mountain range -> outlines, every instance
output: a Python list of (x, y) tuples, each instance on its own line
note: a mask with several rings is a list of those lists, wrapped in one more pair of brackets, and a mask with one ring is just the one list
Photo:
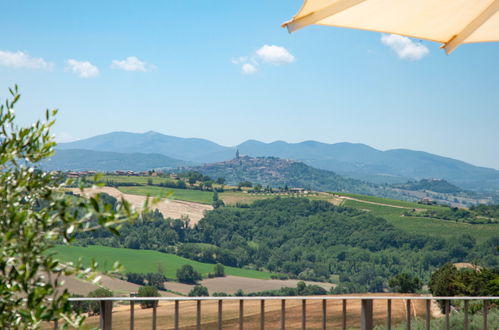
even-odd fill
[(100, 171), (113, 171), (120, 170), (143, 171), (158, 168), (174, 168), (191, 164), (190, 162), (180, 161), (161, 154), (153, 153), (146, 154), (144, 153), (125, 153), (109, 152), (79, 149), (61, 149), (56, 151), (55, 155), (46, 161), (42, 162), (41, 167), (46, 170), (79, 171), (85, 171), (89, 170)]
[[(444, 179), (461, 188), (479, 191), (499, 192), (499, 170), (476, 166), (462, 161), (425, 152), (406, 149), (397, 149), (381, 151), (364, 144), (357, 144), (345, 142), (330, 144), (313, 141), (306, 141), (298, 143), (289, 143), (282, 141), (267, 143), (254, 140), (249, 140), (236, 146), (229, 147), (220, 145), (209, 140), (197, 138), (181, 138), (150, 131), (145, 133), (114, 132), (68, 143), (62, 143), (57, 146), (58, 150), (80, 149), (104, 152), (153, 154), (160, 154), (178, 161), (185, 161), (201, 164), (212, 163), (233, 159), (237, 149), (243, 155), (249, 155), (253, 157), (271, 156), (299, 161), (319, 169), (329, 170), (345, 176), (374, 183), (400, 183), (428, 178)], [(171, 162), (164, 167), (170, 167)]]

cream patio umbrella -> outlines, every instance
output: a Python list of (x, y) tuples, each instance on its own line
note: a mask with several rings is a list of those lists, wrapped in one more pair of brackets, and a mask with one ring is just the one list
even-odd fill
[(462, 43), (490, 42), (499, 41), (499, 0), (304, 0), (302, 7), (298, 13), (289, 21), (282, 25), (292, 32), (312, 24), (367, 30), (402, 35), (441, 43), (447, 54), (451, 52)]

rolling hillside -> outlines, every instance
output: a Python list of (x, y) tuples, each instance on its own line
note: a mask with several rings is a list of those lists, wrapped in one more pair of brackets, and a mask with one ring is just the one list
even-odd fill
[(99, 151), (109, 151), (125, 153), (159, 153), (173, 158), (201, 163), (217, 162), (231, 159), (237, 149), (243, 154), (255, 157), (272, 156), (300, 161), (317, 168), (333, 171), (339, 174), (375, 183), (403, 183), (409, 180), (416, 180), (428, 178), (444, 179), (463, 189), (468, 189), (495, 192), (499, 191), (499, 171), (494, 169), (475, 166), (465, 162), (424, 152), (405, 149), (398, 149), (381, 151), (364, 144), (342, 143), (328, 144), (315, 141), (306, 141), (298, 143), (289, 143), (282, 141), (267, 143), (251, 140), (232, 147), (226, 147), (207, 140), (194, 138), (181, 138), (153, 132), (139, 133), (113, 132), (82, 140), (58, 145), (58, 149), (85, 149)]
[[(176, 279), (176, 272), (182, 265), (189, 264), (196, 270), (206, 277), (208, 273), (213, 271), (213, 264), (199, 262), (187, 259), (176, 255), (154, 251), (146, 250), (139, 250), (98, 246), (94, 245), (85, 247), (75, 246), (58, 245), (52, 249), (52, 252), (56, 252), (61, 261), (74, 261), (81, 257), (83, 264), (87, 266), (94, 260), (99, 263), (98, 270), (103, 271), (108, 271), (112, 269), (114, 262), (118, 260), (123, 267), (125, 272), (147, 273), (157, 271), (158, 264), (164, 267), (166, 277), (172, 279)], [(228, 275), (262, 279), (270, 279), (271, 273), (226, 266), (225, 270)]]
[(397, 194), (393, 191), (380, 186), (341, 176), (333, 172), (314, 168), (307, 165), (301, 162), (273, 157), (260, 157), (256, 158), (247, 156), (244, 156), (227, 161), (186, 168), (190, 170), (198, 171), (213, 178), (224, 177), (229, 184), (236, 185), (240, 182), (247, 181), (264, 186), (279, 187), (297, 187), (319, 191), (332, 191), (357, 193), (382, 196), (392, 196)]

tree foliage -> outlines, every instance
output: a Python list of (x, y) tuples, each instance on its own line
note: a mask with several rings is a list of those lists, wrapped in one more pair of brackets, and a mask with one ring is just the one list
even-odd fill
[[(499, 268), (492, 269), (475, 266), (471, 268), (466, 267), (458, 269), (452, 263), (447, 263), (434, 272), (429, 283), (430, 290), (434, 296), (499, 296)], [(443, 310), (443, 301), (439, 301), (441, 307)]]
[(401, 273), (409, 273), (423, 281), (428, 281), (433, 270), (448, 262), (462, 262), (480, 259), (482, 264), (491, 267), (499, 265), (498, 237), (478, 244), (469, 234), (447, 239), (410, 234), (396, 228), (384, 219), (356, 209), (333, 205), (324, 201), (314, 201), (304, 198), (276, 198), (258, 201), (250, 205), (228, 206), (211, 211), (195, 226), (191, 227), (181, 220), (164, 219), (158, 211), (152, 212), (132, 224), (123, 225), (120, 236), (115, 236), (103, 230), (82, 234), (81, 244), (98, 244), (119, 247), (129, 247), (128, 243), (133, 240), (135, 248), (149, 249), (173, 253), (189, 259), (212, 264), (220, 263), (226, 266), (244, 267), (281, 273), (292, 279), (330, 281), (332, 275), (339, 275), (339, 283), (334, 293), (365, 292), (369, 291), (380, 292), (387, 288), (389, 279)]
[(396, 292), (403, 293), (414, 293), (422, 288), (422, 284), (419, 278), (410, 274), (406, 273), (398, 274), (390, 279), (388, 284), (390, 288)]
[(190, 265), (183, 265), (182, 267), (178, 269), (176, 273), (178, 281), (182, 283), (193, 284), (202, 279), (202, 277), (199, 272), (198, 272)]
[(50, 133), (57, 110), (46, 111), (44, 121), (40, 120), (28, 127), (18, 127), (14, 108), (20, 97), (17, 87), (9, 91), (11, 95), (0, 107), (0, 328), (37, 328), (44, 321), (60, 319), (65, 323), (77, 326), (83, 322), (83, 318), (73, 311), (68, 301), (69, 293), (65, 290), (60, 289), (62, 276), (76, 275), (80, 277), (91, 277), (92, 269), (80, 269), (81, 265), (60, 263), (55, 256), (47, 251), (57, 243), (68, 244), (73, 241), (77, 233), (103, 227), (112, 232), (117, 232), (118, 225), (137, 216), (125, 201), (121, 201), (114, 207), (103, 202), (98, 195), (85, 199), (65, 194), (64, 189), (72, 182), (63, 180), (55, 173), (48, 173), (38, 170), (35, 165), (53, 155), (55, 143)]
[(217, 277), (224, 277), (225, 275), (225, 270), (224, 266), (220, 263), (217, 263), (214, 267), (214, 276)]
[[(146, 285), (148, 286), (143, 286), (138, 289), (137, 296), (140, 297), (159, 297), (160, 295), (157, 288), (154, 286)], [(141, 308), (145, 309), (148, 308), (152, 308), (157, 305), (158, 301), (148, 300), (142, 300), (144, 301), (140, 301)]]
[(216, 209), (220, 207), (225, 206), (224, 202), (220, 199), (219, 200), (218, 192), (215, 190), (213, 194), (213, 198), (212, 207)]
[(201, 285), (195, 285), (194, 287), (188, 294), (189, 297), (196, 297), (209, 296), (209, 293), (207, 288)]

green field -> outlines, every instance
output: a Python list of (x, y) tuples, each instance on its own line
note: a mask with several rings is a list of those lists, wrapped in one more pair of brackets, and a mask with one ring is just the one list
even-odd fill
[[(373, 214), (384, 218), (396, 227), (407, 232), (417, 234), (447, 238), (464, 234), (468, 234), (475, 238), (478, 242), (482, 242), (490, 238), (499, 236), (499, 224), (489, 224), (485, 225), (479, 224), (469, 224), (446, 220), (418, 217), (406, 217), (402, 216), (404, 209), (397, 208), (386, 206), (360, 202), (361, 201), (346, 200), (343, 205), (349, 207), (366, 210)], [(383, 199), (382, 203), (396, 205), (400, 202), (387, 199)], [(425, 205), (415, 204), (422, 208), (429, 208)], [(428, 206), (433, 208), (439, 206)]]
[(213, 200), (213, 192), (196, 190), (170, 188), (154, 186), (120, 186), (118, 189), (124, 193), (139, 195), (149, 195), (152, 197), (163, 197), (167, 196), (169, 192), (174, 193), (169, 197), (175, 200), (180, 200), (200, 203), (205, 204), (211, 204)]
[[(170, 192), (174, 193), (169, 197), (175, 200), (180, 200), (200, 203), (205, 204), (212, 204), (213, 200), (213, 192), (209, 191), (194, 190), (188, 189), (181, 189), (153, 186), (149, 186), (119, 186), (118, 189), (125, 193), (139, 195), (149, 195), (153, 197), (165, 197)], [(223, 200), (227, 204), (234, 204), (238, 202), (243, 203), (251, 203), (256, 200), (276, 197), (279, 195), (250, 194), (238, 191), (226, 191), (219, 194), (219, 198)], [(311, 196), (310, 198), (318, 199), (318, 196)], [(289, 196), (279, 196), (284, 198)]]
[[(213, 272), (214, 265), (191, 260), (171, 254), (148, 250), (138, 250), (122, 248), (116, 248), (100, 246), (90, 246), (86, 247), (74, 246), (56, 246), (52, 250), (56, 252), (59, 259), (66, 262), (71, 261), (76, 262), (80, 257), (83, 264), (87, 266), (94, 260), (99, 263), (99, 271), (110, 271), (115, 261), (119, 261), (124, 268), (124, 272), (146, 273), (151, 272), (156, 272), (158, 268), (159, 263), (165, 271), (166, 278), (176, 279), (176, 272), (182, 265), (189, 264), (206, 278), (208, 273)], [(253, 270), (244, 269), (226, 266), (225, 271), (226, 275), (230, 275), (260, 279), (270, 279), (271, 273)]]
[(428, 209), (435, 208), (439, 208), (442, 206), (429, 205), (419, 204), (415, 202), (404, 201), (391, 199), (387, 198), (371, 196), (343, 193), (333, 193), (341, 196), (351, 197), (356, 199), (365, 201), (391, 205), (412, 208), (424, 208)]
[[(115, 175), (105, 175), (100, 178), (101, 182), (111, 181), (119, 183), (133, 183), (143, 185), (148, 185), (148, 180), (152, 180), (152, 184), (159, 184), (163, 182), (175, 182), (175, 180), (170, 178), (165, 178), (149, 176), (135, 176)], [(91, 176), (88, 180), (92, 180)]]

